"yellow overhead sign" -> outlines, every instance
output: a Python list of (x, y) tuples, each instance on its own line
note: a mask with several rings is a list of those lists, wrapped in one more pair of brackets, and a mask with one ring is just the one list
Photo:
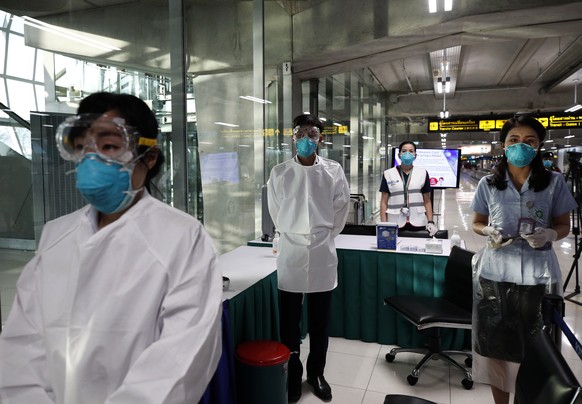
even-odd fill
[[(333, 126), (325, 126), (322, 135), (332, 135), (343, 134), (341, 135), (349, 134), (349, 126)], [(265, 128), (261, 130), (261, 134), (268, 137), (278, 135), (281, 133), (280, 129), (269, 128)], [(293, 136), (293, 128), (283, 128), (282, 133), (285, 136)], [(231, 129), (224, 132), (234, 133), (236, 132), (240, 133), (244, 132), (248, 132), (252, 133), (252, 130), (233, 130)]]
[(552, 115), (548, 118), (550, 127), (555, 128), (573, 128), (582, 127), (582, 115), (576, 115), (560, 116)]
[(486, 131), (488, 131), (494, 129), (495, 129), (496, 125), (494, 124), (496, 123), (495, 120), (480, 120), (479, 123), (479, 129)]
[(324, 126), (323, 132), (322, 133), (324, 136), (342, 134), (348, 134), (349, 132), (349, 127), (347, 126), (339, 126), (333, 125), (331, 126)]
[[(428, 132), (477, 132), (499, 131), (510, 116), (500, 117), (476, 117), (469, 117), (442, 119), (434, 118), (430, 118), (428, 122)], [(554, 114), (532, 114), (545, 128), (549, 129), (572, 128), (582, 127), (582, 115), (556, 113)]]

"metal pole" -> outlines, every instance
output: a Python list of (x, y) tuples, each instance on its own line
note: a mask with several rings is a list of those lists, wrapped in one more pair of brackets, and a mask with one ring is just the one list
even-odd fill
[(169, 4), (169, 38), (172, 45), (170, 53), (171, 69), (171, 102), (172, 132), (171, 137), (173, 165), (174, 169), (173, 178), (173, 206), (190, 214), (189, 194), (188, 177), (188, 146), (186, 128), (186, 71), (184, 16), (184, 0), (171, 0)]

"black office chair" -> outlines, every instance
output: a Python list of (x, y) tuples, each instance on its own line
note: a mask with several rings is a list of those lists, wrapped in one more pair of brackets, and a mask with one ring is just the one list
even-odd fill
[(412, 352), (425, 354), (407, 378), (408, 384), (413, 385), (417, 383), (421, 368), (425, 365), (428, 360), (440, 358), (445, 360), (463, 372), (465, 377), (462, 381), (462, 385), (467, 389), (472, 388), (473, 383), (470, 371), (455, 361), (448, 355), (457, 354), (466, 356), (465, 364), (470, 367), (472, 363), (471, 351), (447, 350), (442, 350), (441, 341), (441, 328), (466, 329), (471, 329), (472, 309), (472, 270), (471, 261), (474, 253), (453, 245), (445, 269), (445, 276), (442, 296), (438, 297), (407, 295), (386, 297), (384, 301), (417, 327), (419, 331), (427, 330), (429, 338), (427, 348), (414, 349), (402, 348), (393, 348), (386, 356), (387, 362), (393, 362), (397, 353)]
[[(539, 332), (533, 339), (519, 368), (516, 381), (514, 404), (582, 404), (582, 388), (548, 332)], [(436, 404), (434, 402), (410, 396), (389, 394), (385, 396), (384, 404)]]
[[(357, 235), (369, 235), (376, 236), (376, 225), (365, 225), (346, 224), (340, 234)], [(398, 234), (399, 237), (427, 238), (431, 238), (427, 230), (420, 230), (416, 231), (399, 229)], [(445, 230), (438, 230), (434, 237), (438, 239), (448, 239), (448, 230), (444, 229)]]
[(356, 235), (369, 235), (376, 236), (376, 225), (369, 225), (361, 224), (359, 225), (346, 223), (344, 227), (341, 232), (341, 234)]
[[(416, 230), (418, 231), (398, 229), (398, 237), (402, 237), (423, 238), (431, 238), (427, 230)], [(435, 238), (440, 239), (448, 239), (448, 230), (444, 229), (445, 230), (438, 230), (434, 235)]]
[(384, 404), (438, 404), (438, 403), (420, 398), (404, 395), (392, 395), (390, 394), (385, 396)]
[(539, 332), (533, 339), (521, 364), (517, 375), (515, 397), (514, 404), (565, 404), (582, 403), (582, 387), (565, 360), (549, 334), (545, 332)]

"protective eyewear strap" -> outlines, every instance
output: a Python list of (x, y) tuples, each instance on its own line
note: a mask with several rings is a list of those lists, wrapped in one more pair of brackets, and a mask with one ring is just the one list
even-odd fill
[(138, 144), (138, 146), (143, 146), (152, 147), (157, 145), (157, 139), (153, 138), (154, 139), (151, 138), (139, 137)]

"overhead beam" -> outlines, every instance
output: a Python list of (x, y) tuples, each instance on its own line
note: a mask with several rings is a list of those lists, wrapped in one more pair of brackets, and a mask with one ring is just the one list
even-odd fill
[(572, 66), (556, 79), (549, 84), (539, 89), (539, 94), (546, 94), (554, 88), (572, 76), (577, 72), (582, 69), (582, 57), (580, 57), (579, 61), (576, 65)]

